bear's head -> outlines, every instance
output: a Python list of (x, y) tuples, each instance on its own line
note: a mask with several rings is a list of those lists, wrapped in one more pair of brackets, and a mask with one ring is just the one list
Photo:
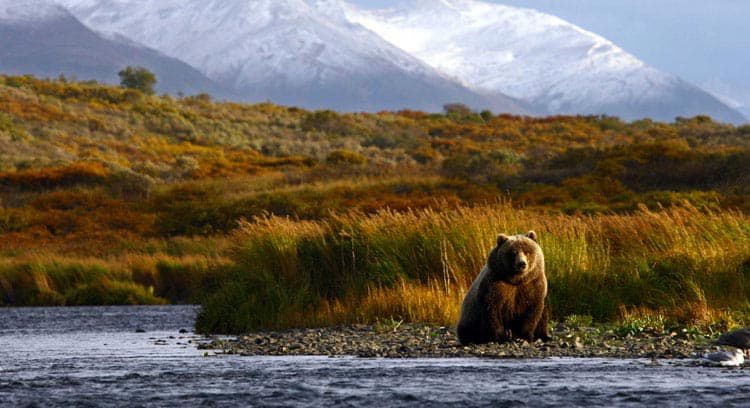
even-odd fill
[(544, 265), (543, 253), (537, 242), (537, 236), (534, 231), (530, 231), (526, 234), (522, 234), (511, 236), (503, 234), (498, 235), (497, 240), (497, 245), (490, 254), (489, 264), (496, 278), (507, 282), (514, 285), (518, 285), (526, 282), (536, 277), (539, 271), (543, 271)]

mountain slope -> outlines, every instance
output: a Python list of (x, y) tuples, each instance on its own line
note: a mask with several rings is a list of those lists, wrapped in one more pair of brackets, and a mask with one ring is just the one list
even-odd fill
[(474, 107), (506, 112), (524, 112), (511, 98), (501, 97), (486, 98), (468, 89), (362, 27), (347, 21), (344, 16), (326, 14), (302, 0), (229, 0), (164, 0), (157, 2), (142, 0), (123, 0), (115, 2), (99, 0), (61, 0), (63, 4), (88, 25), (101, 32), (123, 35), (189, 63), (214, 80), (238, 90), (248, 100), (271, 100), (278, 103), (344, 110), (371, 110), (409, 108), (436, 111), (446, 102), (462, 102)]
[(670, 121), (677, 116), (708, 114), (721, 121), (745, 122), (741, 115), (712, 96), (676, 77), (650, 67), (607, 40), (556, 17), (532, 10), (468, 0), (411, 0), (391, 9), (371, 12), (351, 7), (346, 7), (346, 15), (352, 21), (362, 24), (387, 40), (438, 69), (460, 80), (474, 90), (485, 92), (502, 92), (526, 101), (538, 107), (542, 113), (587, 114), (605, 113), (631, 119), (646, 117)]
[(36, 0), (20, 2), (13, 0), (0, 0), (0, 72), (11, 74), (31, 74), (41, 77), (56, 77), (62, 74), (80, 79), (94, 79), (109, 83), (119, 83), (118, 71), (129, 65), (144, 66), (156, 74), (158, 81), (156, 89), (161, 92), (193, 94), (207, 92), (221, 98), (232, 95), (193, 68), (183, 62), (163, 55), (154, 50), (121, 41), (108, 40), (98, 35), (82, 24), (65, 9), (46, 0)]

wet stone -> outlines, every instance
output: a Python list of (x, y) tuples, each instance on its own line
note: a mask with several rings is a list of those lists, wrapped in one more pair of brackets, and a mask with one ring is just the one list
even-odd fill
[(226, 354), (253, 355), (291, 355), (356, 356), (364, 358), (466, 357), (499, 358), (597, 357), (646, 358), (690, 358), (697, 353), (704, 353), (714, 346), (710, 345), (708, 339), (690, 340), (667, 335), (643, 335), (619, 337), (609, 332), (592, 328), (571, 329), (559, 325), (552, 330), (552, 339), (546, 343), (541, 341), (529, 342), (518, 340), (503, 344), (463, 345), (458, 342), (454, 329), (448, 327), (404, 323), (394, 329), (363, 325), (277, 331), (261, 331), (244, 334), (235, 338), (214, 338), (198, 343), (198, 348), (220, 350)]

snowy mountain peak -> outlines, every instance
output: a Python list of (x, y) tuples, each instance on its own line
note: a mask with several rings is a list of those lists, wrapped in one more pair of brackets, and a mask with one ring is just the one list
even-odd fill
[(446, 102), (471, 101), (475, 107), (517, 112), (517, 102), (537, 114), (608, 114), (630, 119), (649, 117), (662, 120), (705, 113), (724, 121), (743, 122), (742, 116), (710, 95), (674, 76), (654, 69), (606, 39), (558, 18), (530, 9), (507, 6), (475, 0), (406, 0), (387, 10), (363, 10), (341, 0), (57, 0), (87, 25), (110, 37), (123, 36), (191, 64), (207, 76), (252, 98), (306, 106), (356, 110), (411, 108), (437, 110)]
[[(212, 79), (249, 95), (248, 99), (272, 100), (282, 103), (350, 110), (376, 110), (408, 107), (435, 110), (445, 102), (462, 101), (478, 107), (500, 107), (457, 83), (422, 61), (383, 39), (368, 29), (347, 19), (343, 2), (335, 0), (173, 0), (58, 0), (86, 24), (101, 32), (125, 36), (192, 65)], [(504, 107), (508, 111), (523, 111)]]
[[(554, 16), (533, 10), (472, 0), (412, 0), (401, 3), (395, 8), (372, 11), (349, 6), (346, 13), (349, 19), (364, 26), (433, 67), (457, 79), (470, 88), (483, 93), (501, 92), (535, 105), (541, 114), (613, 114), (628, 119), (646, 117), (673, 120), (675, 113), (681, 112), (685, 115), (700, 113), (699, 109), (718, 111), (726, 118), (739, 119), (736, 114), (709, 95), (674, 76), (652, 68), (606, 39)], [(688, 95), (703, 100), (702, 104), (678, 101)]]
[(470, 0), (414, 0), (395, 9), (371, 12), (351, 7), (347, 9), (349, 18), (369, 28), (392, 43), (417, 56), (429, 64), (455, 77), (463, 79), (467, 85), (482, 91), (500, 91), (528, 99), (539, 99), (561, 76), (584, 75), (643, 68), (644, 64), (600, 36), (585, 31), (556, 17), (531, 10)]
[(37, 22), (62, 18), (70, 16), (70, 14), (62, 7), (49, 0), (25, 0), (21, 1), (15, 0), (0, 0), (0, 20), (7, 22)]
[(345, 49), (349, 53), (365, 55), (375, 52), (388, 53), (395, 63), (411, 65), (415, 69), (430, 70), (428, 66), (364, 28), (345, 19), (343, 2), (335, 0), (233, 0), (229, 1), (165, 0), (154, 2), (143, 0), (104, 1), (100, 0), (59, 0), (63, 4), (70, 8), (77, 17), (99, 31), (112, 34), (117, 33), (185, 60), (218, 76), (222, 65), (235, 69), (251, 57), (274, 58), (286, 53), (297, 53), (310, 49), (312, 54), (302, 54), (298, 62), (305, 63), (313, 53), (320, 62), (327, 57), (344, 57), (344, 54), (332, 55), (334, 49)]
[(322, 14), (337, 21), (346, 23), (350, 23), (346, 17), (346, 4), (339, 0), (308, 0), (308, 4)]

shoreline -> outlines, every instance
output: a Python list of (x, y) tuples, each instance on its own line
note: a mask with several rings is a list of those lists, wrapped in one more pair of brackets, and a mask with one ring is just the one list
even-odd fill
[(493, 343), (466, 346), (459, 344), (453, 328), (420, 323), (410, 324), (400, 324), (390, 327), (379, 325), (354, 325), (273, 331), (257, 331), (228, 338), (210, 336), (198, 348), (217, 350), (218, 354), (250, 356), (352, 356), (364, 358), (461, 358), (472, 357), (518, 359), (560, 357), (682, 359), (694, 358), (721, 348), (710, 343), (712, 339), (704, 335), (682, 333), (653, 334), (643, 333), (636, 335), (619, 336), (609, 327), (588, 327), (576, 328), (559, 325), (551, 330), (552, 340), (546, 343), (539, 341), (532, 343), (520, 340), (501, 344)]

